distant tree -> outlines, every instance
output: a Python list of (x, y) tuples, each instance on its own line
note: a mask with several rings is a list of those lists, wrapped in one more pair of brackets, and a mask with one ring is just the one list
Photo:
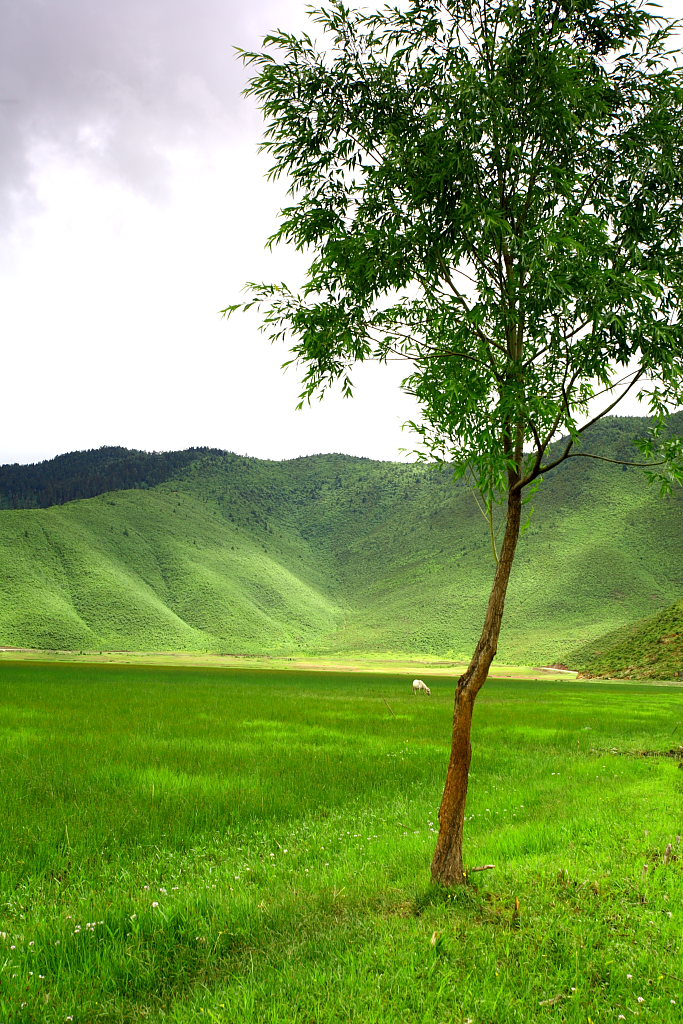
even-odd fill
[[(683, 402), (683, 89), (681, 71), (668, 51), (674, 26), (638, 0), (413, 0), (375, 13), (354, 11), (335, 1), (310, 13), (322, 42), (278, 31), (266, 37), (263, 52), (241, 54), (254, 73), (247, 91), (259, 101), (267, 122), (263, 148), (273, 157), (271, 176), (288, 175), (292, 198), (270, 243), (287, 242), (312, 255), (305, 284), (297, 294), (283, 284), (252, 285), (250, 300), (225, 312), (257, 306), (271, 338), (292, 338), (293, 359), (304, 367), (303, 401), (337, 383), (352, 394), (351, 367), (360, 360), (407, 359), (405, 389), (421, 403), (422, 422), (414, 425), (428, 454), (449, 462), (479, 488), (490, 523), (496, 570), (481, 636), (467, 669), (457, 683), (452, 743), (431, 876), (447, 886), (464, 881), (462, 850), (473, 707), (497, 650), (507, 588), (522, 524), (524, 498), (552, 468), (574, 457), (608, 458), (580, 450), (581, 436), (630, 393), (646, 398), (656, 426), (635, 460), (668, 487), (681, 477), (681, 441), (666, 434), (666, 416)], [(503, 541), (497, 546), (493, 509), (505, 507)]]

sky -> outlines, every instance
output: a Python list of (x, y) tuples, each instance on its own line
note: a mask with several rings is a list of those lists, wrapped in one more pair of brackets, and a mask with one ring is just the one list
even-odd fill
[[(302, 0), (43, 0), (0, 0), (0, 335), (2, 343), (0, 418), (0, 463), (38, 461), (69, 451), (112, 445), (155, 451), (207, 445), (262, 458), (283, 459), (321, 452), (340, 452), (383, 459), (408, 458), (416, 439), (401, 424), (417, 415), (416, 406), (399, 388), (405, 366), (364, 364), (356, 374), (354, 399), (333, 395), (297, 412), (300, 383), (296, 367), (282, 372), (287, 346), (271, 344), (259, 331), (257, 314), (240, 314), (225, 322), (218, 311), (241, 298), (246, 280), (295, 280), (301, 272), (300, 256), (281, 249), (269, 254), (263, 247), (286, 200), (283, 185), (266, 181), (267, 157), (257, 152), (264, 125), (254, 104), (242, 95), (248, 76), (233, 48), (258, 49), (263, 35), (277, 27), (295, 31), (308, 27)], [(683, 0), (662, 1), (668, 15), (683, 14)]]

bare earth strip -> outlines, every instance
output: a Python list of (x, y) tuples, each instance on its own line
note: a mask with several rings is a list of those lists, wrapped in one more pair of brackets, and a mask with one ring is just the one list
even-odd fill
[[(374, 654), (327, 656), (304, 656), (296, 657), (174, 652), (139, 652), (117, 651), (85, 652), (0, 647), (0, 665), (4, 662), (70, 662), (215, 668), (265, 669), (271, 671), (326, 672), (402, 674), (412, 677), (427, 676), (457, 678), (466, 667), (467, 663), (405, 655)], [(546, 667), (493, 664), (489, 677), (499, 679), (574, 680), (578, 677), (575, 671)], [(655, 687), (683, 687), (683, 679), (661, 680), (632, 680), (600, 678), (601, 684), (630, 682)], [(576, 681), (591, 683), (590, 679)]]
[[(327, 656), (261, 656), (225, 654), (201, 654), (178, 652), (145, 652), (111, 651), (91, 652), (63, 651), (0, 647), (0, 661), (51, 661), (129, 664), (174, 665), (205, 667), (231, 667), (295, 671), (405, 673), (409, 675), (458, 676), (466, 666), (466, 662), (405, 655), (375, 654)], [(531, 679), (575, 678), (576, 673), (547, 667), (493, 665), (491, 677), (512, 679), (521, 678)]]

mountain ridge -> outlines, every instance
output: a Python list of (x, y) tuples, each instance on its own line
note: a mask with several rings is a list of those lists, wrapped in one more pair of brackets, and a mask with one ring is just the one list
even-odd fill
[[(373, 464), (406, 465), (392, 461), (335, 453), (298, 456), (283, 460), (261, 459), (250, 456), (240, 456), (227, 450), (209, 447), (192, 447), (183, 450), (151, 451), (113, 446), (103, 446), (60, 454), (50, 459), (27, 464), (13, 463), (0, 464), (0, 509), (21, 508), (42, 508), (99, 495), (112, 490), (135, 489), (155, 486), (180, 473), (188, 466), (206, 456), (217, 456), (248, 463), (275, 465), (292, 465), (310, 460), (335, 459)], [(634, 455), (633, 437), (646, 435), (651, 419), (644, 417), (624, 417), (612, 416), (595, 426), (581, 440), (586, 452), (605, 451), (606, 446), (611, 455), (625, 458)], [(683, 411), (670, 417), (670, 427), (683, 434)], [(554, 443), (553, 450), (560, 450), (567, 441), (565, 436)]]
[[(50, 648), (215, 651), (226, 653), (316, 653), (370, 651), (468, 657), (478, 635), (494, 566), (487, 529), (470, 491), (447, 472), (417, 463), (389, 463), (337, 454), (301, 457), (288, 461), (258, 460), (210, 449), (198, 450), (162, 482), (41, 508), (0, 511), (0, 645)], [(578, 458), (551, 473), (534, 499), (535, 510), (521, 541), (510, 590), (499, 658), (511, 662), (560, 661), (588, 642), (678, 601), (683, 593), (683, 493), (663, 500), (636, 470)], [(600, 426), (602, 452), (624, 452), (648, 421), (616, 417)]]

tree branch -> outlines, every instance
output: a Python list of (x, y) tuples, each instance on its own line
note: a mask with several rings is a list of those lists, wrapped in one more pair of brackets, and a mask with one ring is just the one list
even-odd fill
[(619, 465), (647, 468), (666, 464), (666, 460), (662, 460), (657, 462), (630, 462), (623, 460), (613, 459), (595, 454), (579, 452), (574, 452), (567, 456), (567, 458), (576, 458), (581, 457), (590, 458)]
[[(545, 466), (535, 466), (523, 481), (517, 486), (521, 488), (527, 485), (539, 476), (543, 475), (571, 457), (582, 457), (605, 458), (585, 453), (571, 453), (575, 439), (571, 437), (563, 453), (556, 459)], [(577, 435), (584, 432), (610, 412), (624, 397), (645, 372), (645, 368), (641, 367), (636, 373), (629, 385), (624, 390), (612, 403), (576, 431)], [(625, 463), (630, 466), (642, 465), (637, 463)], [(618, 461), (604, 458), (604, 461)], [(646, 463), (642, 466), (649, 466), (654, 464)]]
[[(608, 414), (626, 395), (635, 384), (645, 373), (645, 367), (640, 367), (630, 383), (618, 397), (608, 406), (587, 423), (582, 426), (577, 432), (579, 434), (584, 432), (594, 424)], [(606, 388), (605, 391), (611, 390), (610, 388)], [(618, 386), (616, 383), (614, 386)]]

